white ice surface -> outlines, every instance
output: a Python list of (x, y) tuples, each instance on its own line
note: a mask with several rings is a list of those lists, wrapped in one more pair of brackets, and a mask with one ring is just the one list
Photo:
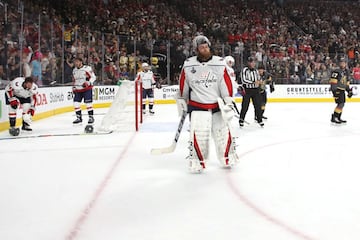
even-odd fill
[[(159, 240), (295, 240), (299, 239), (314, 240), (360, 240), (360, 161), (358, 148), (360, 141), (360, 103), (346, 103), (342, 117), (349, 122), (343, 126), (332, 126), (329, 118), (336, 104), (331, 103), (268, 103), (265, 115), (269, 118), (262, 129), (254, 121), (253, 108), (249, 109), (246, 119), (250, 124), (239, 130), (238, 151), (241, 161), (233, 170), (220, 168), (212, 147), (212, 153), (204, 173), (199, 175), (187, 173), (187, 159), (188, 122), (186, 122), (175, 152), (167, 155), (154, 156), (150, 155), (151, 148), (169, 146), (174, 137), (179, 119), (175, 105), (155, 105), (155, 116), (146, 116), (139, 132), (124, 131), (108, 135), (49, 137), (3, 140), (9, 136), (7, 132), (0, 132), (0, 240), (7, 240)], [(68, 113), (32, 123), (33, 133), (22, 133), (30, 135), (82, 132), (84, 125), (73, 127), (74, 113)], [(96, 115), (96, 124), (100, 124), (102, 115)], [(105, 109), (95, 109), (96, 113), (102, 113)]]

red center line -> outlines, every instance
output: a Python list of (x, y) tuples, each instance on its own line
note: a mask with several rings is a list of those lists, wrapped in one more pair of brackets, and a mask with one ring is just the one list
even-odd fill
[(98, 199), (103, 192), (120, 162), (123, 158), (126, 153), (136, 134), (135, 132), (131, 137), (130, 139), (125, 146), (123, 150), (112, 166), (109, 170), (105, 177), (100, 184), (97, 189), (94, 193), (92, 198), (83, 210), (75, 223), (69, 232), (66, 237), (66, 240), (75, 240), (81, 228), (84, 224), (88, 218), (91, 212), (94, 208)]

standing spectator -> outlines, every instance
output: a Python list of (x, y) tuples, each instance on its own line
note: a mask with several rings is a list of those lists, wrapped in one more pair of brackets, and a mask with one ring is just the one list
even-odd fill
[(117, 68), (112, 59), (107, 59), (106, 62), (106, 66), (105, 64), (104, 70), (106, 77), (103, 81), (103, 84), (110, 85), (115, 85), (119, 79), (119, 72)]
[(72, 85), (73, 80), (72, 77), (73, 69), (74, 65), (72, 61), (72, 55), (69, 53), (67, 53), (65, 58), (64, 65), (64, 80), (63, 84), (66, 85)]
[(320, 82), (322, 84), (328, 84), (329, 82), (330, 74), (329, 70), (328, 70), (326, 65), (322, 63), (320, 67), (321, 71)]
[(352, 72), (353, 76), (354, 84), (360, 84), (360, 63), (356, 63), (355, 67), (353, 67)]
[(241, 75), (241, 81), (240, 85), (245, 89), (243, 96), (242, 105), (240, 113), (239, 125), (242, 127), (244, 126), (244, 120), (250, 103), (250, 99), (252, 100), (255, 111), (255, 118), (261, 127), (265, 126), (262, 120), (261, 108), (260, 106), (261, 100), (259, 88), (261, 79), (258, 71), (255, 67), (256, 62), (254, 58), (249, 57), (247, 61), (248, 66), (243, 68)]
[(77, 56), (74, 60), (75, 69), (74, 67), (73, 72), (73, 80), (74, 104), (74, 108), (76, 115), (76, 120), (73, 121), (73, 124), (78, 124), (82, 122), (82, 115), (80, 105), (83, 99), (89, 116), (88, 125), (94, 123), (94, 119), (93, 115), (94, 115), (92, 103), (93, 101), (93, 96), (92, 92), (93, 84), (96, 79), (96, 77), (91, 67), (83, 64), (83, 59)]
[[(179, 88), (179, 94), (177, 101), (179, 108), (183, 112), (189, 112), (191, 119), (190, 125), (189, 168), (190, 172), (197, 173), (201, 173), (205, 167), (206, 162), (209, 156), (209, 152), (210, 136), (212, 136), (216, 147), (217, 157), (223, 167), (230, 167), (238, 161), (238, 157), (235, 150), (235, 140), (230, 131), (227, 123), (233, 116), (231, 108), (234, 103), (232, 98), (233, 94), (232, 83), (224, 62), (220, 57), (212, 55), (210, 48), (210, 42), (207, 37), (200, 35), (193, 39), (193, 46), (197, 56), (191, 57), (185, 61), (181, 72)], [(220, 98), (225, 102), (229, 115), (224, 114), (220, 111), (218, 100)]]
[(22, 65), (23, 75), (26, 79), (26, 77), (30, 77), (32, 73), (32, 70), (30, 64), (31, 58), (33, 51), (32, 53), (32, 49), (29, 45), (29, 47), (23, 49), (22, 56)]
[(32, 76), (35, 82), (38, 86), (42, 86), (43, 85), (42, 80), (42, 69), (41, 65), (42, 53), (38, 51), (37, 50), (34, 54), (33, 58), (30, 64), (31, 66), (32, 72), (31, 76)]
[(341, 119), (342, 111), (346, 101), (345, 91), (349, 92), (348, 93), (348, 97), (351, 98), (353, 94), (351, 89), (350, 86), (350, 72), (347, 68), (347, 64), (345, 58), (341, 58), (339, 64), (339, 68), (338, 68), (333, 71), (332, 70), (331, 76), (329, 81), (335, 102), (337, 104), (335, 108), (331, 118), (331, 122), (337, 124), (341, 124), (346, 123), (346, 121)]
[(153, 110), (154, 102), (154, 87), (156, 83), (155, 80), (154, 75), (150, 68), (149, 64), (144, 62), (143, 64), (142, 62), (142, 71), (139, 72), (135, 80), (136, 81), (142, 82), (142, 106), (143, 114), (146, 114), (146, 100), (148, 97), (149, 105), (149, 112), (151, 115), (155, 113)]

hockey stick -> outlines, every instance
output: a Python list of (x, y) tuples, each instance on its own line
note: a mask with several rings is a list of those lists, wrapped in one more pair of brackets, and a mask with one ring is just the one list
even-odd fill
[(178, 125), (177, 131), (175, 135), (175, 137), (171, 145), (167, 147), (159, 148), (155, 148), (151, 149), (151, 154), (156, 155), (164, 154), (173, 152), (175, 149), (176, 148), (179, 137), (184, 123), (186, 118), (187, 112), (185, 111), (183, 111), (180, 121)]
[[(233, 102), (233, 105), (235, 110), (237, 114), (237, 115), (234, 116), (239, 119), (240, 119), (240, 111), (239, 111), (235, 102)], [(248, 124), (249, 126), (250, 123), (243, 119), (244, 123)]]
[(0, 140), (11, 140), (18, 139), (35, 138), (52, 137), (71, 136), (81, 136), (100, 135), (105, 135), (110, 134), (114, 131), (110, 131), (106, 132), (98, 132), (88, 133), (84, 132), (78, 133), (61, 133), (49, 134), (31, 135), (14, 136), (4, 137), (0, 137)]

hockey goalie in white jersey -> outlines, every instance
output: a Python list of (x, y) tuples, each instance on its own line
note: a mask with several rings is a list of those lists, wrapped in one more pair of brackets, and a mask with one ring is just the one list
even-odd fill
[(190, 172), (199, 173), (203, 171), (206, 167), (206, 161), (209, 157), (210, 136), (214, 140), (216, 148), (217, 157), (223, 167), (231, 167), (238, 162), (238, 158), (235, 147), (235, 138), (230, 130), (230, 122), (234, 115), (233, 106), (233, 84), (226, 67), (226, 64), (223, 58), (217, 56), (213, 56), (210, 50), (211, 43), (206, 36), (196, 36), (193, 41), (193, 46), (197, 55), (189, 58), (184, 62), (179, 81), (179, 95), (177, 99), (178, 108), (182, 111), (187, 111), (190, 115), (190, 139), (189, 168)]
[(36, 96), (38, 91), (38, 86), (34, 82), (33, 77), (28, 77), (24, 78), (22, 77), (18, 77), (13, 80), (6, 86), (5, 91), (5, 96), (6, 104), (9, 105), (9, 112), (8, 110), (10, 127), (9, 131), (10, 135), (17, 136), (20, 132), (19, 128), (16, 128), (16, 122), (17, 110), (22, 108), (22, 130), (27, 131), (32, 131), (30, 126), (35, 112), (35, 108), (37, 100)]

